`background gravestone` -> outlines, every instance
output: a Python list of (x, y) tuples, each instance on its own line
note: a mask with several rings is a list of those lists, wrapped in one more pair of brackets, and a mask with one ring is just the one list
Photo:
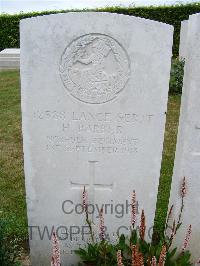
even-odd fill
[(187, 43), (187, 41), (188, 37), (187, 39), (188, 25), (188, 20), (183, 21), (181, 23), (180, 38), (179, 53), (179, 57), (183, 59), (186, 57)]
[(20, 66), (20, 49), (16, 49), (10, 48), (9, 49), (5, 49), (0, 52), (0, 70), (3, 69), (18, 69)]
[(200, 110), (200, 31), (200, 14), (190, 16), (188, 23), (187, 45), (186, 49), (184, 81), (179, 124), (177, 147), (176, 148), (176, 154), (172, 184), (170, 204), (174, 204), (174, 216), (177, 217), (180, 210), (181, 200), (180, 193), (180, 189), (184, 175), (186, 177), (187, 189), (187, 194), (185, 200), (185, 207), (182, 219), (183, 223), (175, 240), (175, 245), (181, 248), (184, 240), (187, 229), (190, 224), (192, 225), (192, 237), (190, 243), (190, 249), (195, 260), (200, 257), (200, 245), (199, 241), (200, 237), (199, 225), (200, 213), (199, 214), (200, 196), (199, 192), (200, 184), (200, 116), (199, 118)]
[(121, 15), (105, 13), (69, 13), (37, 17), (21, 21), (21, 74), (22, 98), (23, 135), (27, 201), (32, 265), (49, 265), (50, 261), (51, 244), (47, 235), (47, 228), (51, 233), (51, 228), (55, 227), (60, 238), (66, 239), (61, 241), (63, 261), (69, 265), (78, 261), (72, 251), (83, 243), (85, 219), (84, 215), (79, 214), (82, 197), (83, 185), (88, 190), (90, 203), (95, 205), (96, 212), (90, 216), (97, 228), (99, 223), (98, 210), (104, 204), (109, 204), (104, 208), (106, 225), (111, 242), (115, 231), (120, 229), (119, 233), (127, 233), (130, 225), (130, 205), (128, 209), (126, 200), (130, 201), (132, 190), (136, 189), (139, 202), (139, 210), (145, 208), (147, 227), (150, 231), (154, 219), (160, 171), (167, 104), (173, 30), (172, 26), (148, 20)]

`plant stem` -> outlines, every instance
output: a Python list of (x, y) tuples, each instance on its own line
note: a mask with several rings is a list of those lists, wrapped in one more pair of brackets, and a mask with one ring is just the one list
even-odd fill
[(88, 224), (89, 228), (90, 235), (93, 243), (95, 242), (94, 239), (94, 234), (92, 229), (91, 220), (90, 222), (89, 217), (87, 209), (85, 210), (86, 216), (86, 223)]

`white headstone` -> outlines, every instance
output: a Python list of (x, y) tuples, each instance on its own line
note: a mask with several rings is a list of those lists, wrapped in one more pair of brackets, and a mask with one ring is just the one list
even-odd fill
[[(115, 14), (103, 13), (69, 13), (37, 17), (21, 21), (21, 74), (22, 96), (23, 133), (27, 199), (29, 227), (31, 227), (30, 241), (32, 265), (49, 265), (50, 261), (51, 244), (45, 231), (44, 236), (40, 235), (46, 226), (50, 231), (54, 225), (58, 233), (64, 232), (60, 237), (66, 237), (65, 241), (61, 241), (63, 262), (68, 265), (75, 263), (77, 258), (72, 251), (85, 242), (81, 239), (85, 223), (85, 216), (74, 211), (77, 204), (82, 204), (82, 193), (84, 185), (88, 191), (90, 203), (94, 204), (100, 209), (103, 203), (111, 206), (104, 207), (105, 217), (105, 223), (111, 239), (113, 233), (120, 229), (120, 233), (127, 233), (130, 223), (130, 205), (126, 215), (126, 200), (130, 200), (133, 189), (137, 191), (140, 212), (144, 207), (146, 215), (147, 228), (151, 229), (154, 218), (159, 180), (167, 105), (173, 31), (173, 27), (168, 25), (144, 19)], [(98, 212), (91, 216), (97, 228), (99, 223)], [(68, 228), (67, 237), (64, 229)], [(84, 234), (85, 240), (89, 237)]]
[(193, 258), (196, 259), (200, 257), (200, 232), (199, 228), (200, 214), (199, 210), (200, 202), (200, 115), (200, 67), (200, 14), (190, 16), (188, 23), (188, 35), (186, 54), (185, 70), (184, 81), (179, 124), (178, 137), (172, 185), (170, 205), (174, 204), (174, 216), (176, 220), (180, 210), (181, 202), (180, 190), (183, 178), (186, 177), (187, 189), (185, 204), (182, 220), (183, 224), (179, 230), (176, 238), (174, 244), (180, 248), (181, 248), (189, 225), (192, 224), (192, 236), (189, 247), (192, 252)]
[(16, 48), (7, 48), (9, 49), (5, 49), (0, 52), (0, 69), (19, 69), (20, 65), (20, 49)]
[(186, 55), (187, 40), (188, 38), (187, 39), (188, 27), (188, 20), (184, 20), (186, 21), (182, 21), (181, 24), (180, 39), (179, 51), (179, 55), (180, 59), (185, 59)]

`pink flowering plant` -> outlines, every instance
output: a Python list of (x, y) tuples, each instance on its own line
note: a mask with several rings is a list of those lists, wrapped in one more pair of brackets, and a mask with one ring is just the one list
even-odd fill
[[(86, 220), (90, 233), (90, 241), (87, 242), (85, 248), (80, 248), (75, 252), (80, 258), (82, 262), (78, 265), (98, 266), (102, 265), (107, 266), (115, 265), (116, 266), (189, 266), (195, 264), (190, 262), (191, 256), (190, 252), (187, 249), (192, 231), (192, 226), (189, 225), (181, 251), (176, 248), (172, 248), (174, 239), (181, 225), (182, 215), (184, 207), (184, 201), (186, 194), (186, 181), (184, 177), (180, 190), (181, 194), (181, 206), (177, 221), (174, 219), (171, 226), (170, 222), (173, 210), (173, 205), (170, 209), (166, 220), (165, 229), (162, 236), (159, 239), (159, 241), (151, 241), (151, 243), (146, 241), (146, 223), (144, 210), (142, 210), (140, 217), (140, 226), (136, 228), (137, 212), (136, 192), (134, 190), (131, 197), (131, 228), (129, 236), (122, 235), (118, 236), (118, 241), (114, 244), (110, 243), (106, 238), (103, 208), (100, 212), (99, 223), (99, 237), (97, 241), (93, 229), (93, 224), (90, 219), (88, 211), (88, 194), (85, 188), (83, 190), (83, 204)], [(57, 246), (58, 243), (54, 234), (53, 241), (54, 251), (52, 259), (52, 266), (60, 266), (60, 259), (58, 259), (59, 249)], [(195, 265), (199, 265), (197, 261)]]
[(52, 251), (51, 266), (61, 266), (61, 259), (60, 250), (59, 241), (55, 231), (53, 231), (52, 238)]

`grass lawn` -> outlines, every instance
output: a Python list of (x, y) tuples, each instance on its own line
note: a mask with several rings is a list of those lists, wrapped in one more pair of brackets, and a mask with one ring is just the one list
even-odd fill
[(27, 223), (26, 214), (25, 193), (23, 167), (23, 157), (22, 146), (21, 125), (20, 100), (19, 71), (2, 71), (0, 74), (0, 149), (1, 153), (0, 160), (0, 209), (1, 213), (0, 215), (8, 218), (8, 229), (10, 234), (15, 236), (20, 239), (26, 237), (27, 233)]
[(168, 201), (170, 193), (171, 180), (173, 172), (174, 159), (175, 157), (176, 141), (178, 130), (178, 123), (180, 107), (181, 99), (181, 95), (170, 95), (169, 98), (168, 105), (167, 120), (165, 134), (163, 154), (160, 181), (158, 197), (157, 204), (157, 210), (155, 220), (155, 227), (159, 230), (157, 231), (162, 231), (165, 224), (165, 219), (167, 214), (168, 208)]
[[(19, 240), (27, 237), (27, 222), (26, 215), (25, 192), (24, 184), (23, 161), (21, 127), (20, 100), (19, 71), (2, 71), (0, 74), (0, 146), (1, 153), (0, 162), (0, 207), (1, 215), (8, 218), (8, 229), (10, 234), (16, 236)], [(167, 120), (161, 175), (159, 190), (156, 219), (156, 227), (161, 230), (166, 216), (169, 193), (172, 173), (176, 140), (178, 119), (179, 115), (180, 98), (177, 94), (169, 97)]]

